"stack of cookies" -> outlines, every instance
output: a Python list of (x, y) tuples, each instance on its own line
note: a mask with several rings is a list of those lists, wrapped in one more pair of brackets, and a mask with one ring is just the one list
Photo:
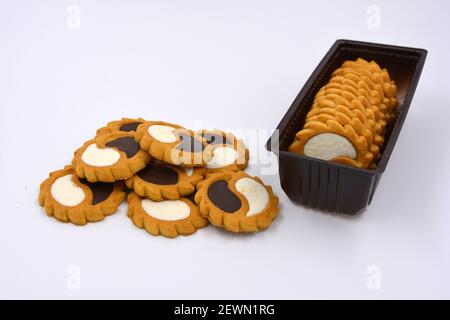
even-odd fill
[(360, 168), (374, 168), (380, 156), (380, 149), (384, 141), (384, 136), (387, 124), (395, 118), (397, 102), (397, 87), (391, 79), (387, 70), (382, 68), (374, 61), (369, 62), (359, 57), (356, 61), (345, 61), (341, 67), (334, 71), (328, 83), (322, 87), (316, 95), (311, 109), (307, 115), (304, 126), (296, 135), (294, 141), (289, 148), (289, 151), (314, 158), (341, 163)]
[(126, 196), (126, 186), (130, 191), (128, 198), (128, 215), (135, 225), (146, 230), (151, 234), (172, 237), (192, 234), (210, 223), (232, 232), (256, 232), (267, 228), (278, 215), (278, 199), (273, 193), (271, 187), (264, 184), (259, 178), (250, 176), (243, 171), (248, 165), (249, 153), (242, 140), (237, 139), (233, 134), (217, 130), (201, 130), (196, 132), (171, 123), (125, 118), (112, 122), (97, 131), (96, 137), (84, 143), (74, 154), (72, 164), (59, 171), (52, 172), (40, 187), (39, 201), (48, 215), (64, 222), (70, 222), (79, 225), (102, 220), (107, 216), (115, 213)]

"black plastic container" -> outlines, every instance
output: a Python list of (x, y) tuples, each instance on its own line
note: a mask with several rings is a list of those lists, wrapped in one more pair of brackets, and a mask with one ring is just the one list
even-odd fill
[[(355, 214), (361, 212), (370, 204), (380, 178), (386, 167), (406, 116), (419, 80), (427, 54), (427, 50), (338, 39), (320, 63), (306, 83), (277, 127), (278, 131), (267, 142), (266, 148), (278, 154), (280, 180), (282, 188), (291, 200), (302, 205), (327, 211), (348, 214)], [(387, 129), (384, 144), (381, 151), (381, 158), (375, 170), (361, 169), (295, 154), (287, 151), (297, 132), (302, 129), (306, 115), (311, 107), (315, 96), (319, 89), (329, 81), (332, 72), (339, 67), (345, 60), (353, 60), (359, 57), (375, 61), (383, 68), (387, 68), (398, 89), (398, 111), (396, 119)]]

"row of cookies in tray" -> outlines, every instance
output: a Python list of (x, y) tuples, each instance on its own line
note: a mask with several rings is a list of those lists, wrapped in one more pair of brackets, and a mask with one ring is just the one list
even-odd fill
[(249, 152), (242, 140), (236, 138), (233, 134), (215, 130), (203, 130), (195, 132), (171, 123), (125, 118), (112, 122), (97, 131), (95, 138), (86, 142), (74, 153), (73, 164), (52, 173), (40, 186), (39, 203), (44, 207), (47, 214), (63, 222), (71, 222), (78, 225), (99, 221), (116, 212), (119, 206), (126, 198), (126, 187), (131, 191), (128, 196), (128, 215), (137, 227), (146, 229), (150, 234), (171, 237), (192, 234), (209, 223), (232, 232), (256, 232), (267, 228), (278, 215), (278, 198), (274, 195), (270, 186), (264, 184), (259, 178), (250, 176), (243, 171), (249, 164)]
[(302, 130), (297, 133), (294, 141), (288, 149), (292, 152), (362, 168), (370, 168), (375, 166), (377, 161), (380, 157), (380, 150), (384, 140), (384, 135), (387, 124), (395, 118), (397, 102), (396, 96), (397, 88), (386, 69), (381, 69), (379, 65), (373, 61), (369, 62), (363, 59), (359, 58), (354, 61), (345, 61), (338, 69), (334, 70), (328, 83), (321, 88), (316, 95), (312, 106), (307, 116)]

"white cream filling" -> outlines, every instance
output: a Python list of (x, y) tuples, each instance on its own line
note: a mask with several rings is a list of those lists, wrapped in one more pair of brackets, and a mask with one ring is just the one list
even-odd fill
[(147, 199), (143, 199), (141, 202), (141, 206), (147, 214), (155, 218), (160, 220), (171, 221), (181, 220), (189, 217), (190, 213), (190, 207), (184, 202), (180, 200), (168, 200), (157, 202)]
[(177, 137), (175, 136), (173, 132), (175, 128), (169, 126), (161, 125), (152, 125), (148, 127), (148, 133), (154, 138), (161, 142), (166, 143), (172, 143), (177, 141)]
[(206, 165), (206, 167), (212, 169), (221, 168), (234, 163), (238, 157), (238, 152), (234, 149), (230, 147), (216, 147), (213, 151), (213, 155), (211, 159)]
[(186, 175), (188, 176), (192, 176), (194, 169), (192, 168), (183, 168), (185, 172)]
[(308, 140), (304, 147), (304, 154), (307, 156), (324, 160), (328, 161), (340, 156), (348, 157), (354, 159), (357, 157), (356, 151), (351, 143), (344, 137), (337, 134), (331, 133), (321, 133)]
[(252, 216), (261, 213), (267, 206), (269, 202), (269, 194), (265, 187), (255, 180), (250, 178), (245, 177), (238, 180), (235, 185), (237, 190), (246, 198), (249, 204), (249, 210), (246, 214), (247, 217)]
[(120, 152), (112, 148), (104, 148), (102, 149), (97, 147), (96, 143), (93, 143), (86, 148), (81, 157), (81, 160), (88, 165), (100, 167), (105, 166), (109, 166), (114, 164), (119, 161), (120, 157)]
[(72, 180), (72, 174), (67, 175), (59, 178), (55, 180), (51, 187), (50, 191), (52, 196), (56, 201), (62, 205), (67, 206), (75, 206), (81, 203), (85, 198), (85, 194), (82, 188), (76, 185)]

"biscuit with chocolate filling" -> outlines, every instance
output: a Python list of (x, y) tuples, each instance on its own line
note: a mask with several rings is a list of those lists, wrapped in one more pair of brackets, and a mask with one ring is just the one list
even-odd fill
[(250, 176), (242, 171), (237, 172), (223, 172), (212, 174), (205, 180), (199, 184), (198, 191), (195, 196), (195, 201), (199, 206), (201, 214), (207, 218), (214, 225), (235, 233), (242, 232), (256, 232), (266, 229), (278, 215), (279, 211), (278, 204), (278, 197), (274, 195), (270, 186), (264, 184), (259, 178)]
[(100, 182), (96, 183), (91, 183), (83, 179), (79, 179), (75, 173), (72, 166), (68, 165), (63, 169), (50, 173), (49, 177), (40, 185), (39, 204), (43, 207), (48, 216), (53, 217), (62, 222), (70, 222), (76, 225), (84, 225), (90, 222), (97, 222), (116, 212), (119, 206), (125, 197), (123, 182), (107, 183)]
[(187, 195), (194, 193), (197, 184), (204, 179), (205, 169), (203, 168), (185, 168), (172, 165), (153, 159), (147, 166), (125, 182), (127, 187), (134, 190), (139, 196), (148, 198), (154, 201), (161, 201), (165, 199), (175, 200)]
[(135, 132), (118, 132), (120, 131), (100, 135), (93, 139), (88, 141), (80, 148), (75, 153), (72, 163), (79, 178), (85, 178), (90, 182), (113, 182), (119, 180), (124, 180), (131, 177), (137, 172), (144, 168), (147, 163), (151, 160), (151, 156), (146, 152), (140, 148), (139, 144), (135, 141)]
[(136, 132), (138, 126), (144, 122), (145, 122), (145, 120), (141, 118), (134, 119), (132, 118), (122, 118), (121, 120), (113, 121), (109, 122), (106, 126), (99, 129), (97, 131), (96, 135), (99, 135), (107, 133), (115, 132), (119, 131), (120, 132)]
[(244, 170), (248, 165), (249, 159), (249, 151), (242, 140), (236, 138), (233, 134), (224, 132), (219, 130), (202, 130), (197, 133), (206, 140), (208, 144), (213, 147), (211, 159), (206, 164), (207, 174), (223, 171), (232, 171), (236, 172), (240, 170)]
[(206, 163), (211, 157), (211, 147), (206, 143), (205, 139), (196, 134), (192, 131), (184, 128), (178, 125), (159, 121), (147, 121), (138, 127), (135, 140), (139, 142), (142, 149), (150, 153), (154, 158), (175, 165), (179, 165), (187, 167), (204, 167)]

